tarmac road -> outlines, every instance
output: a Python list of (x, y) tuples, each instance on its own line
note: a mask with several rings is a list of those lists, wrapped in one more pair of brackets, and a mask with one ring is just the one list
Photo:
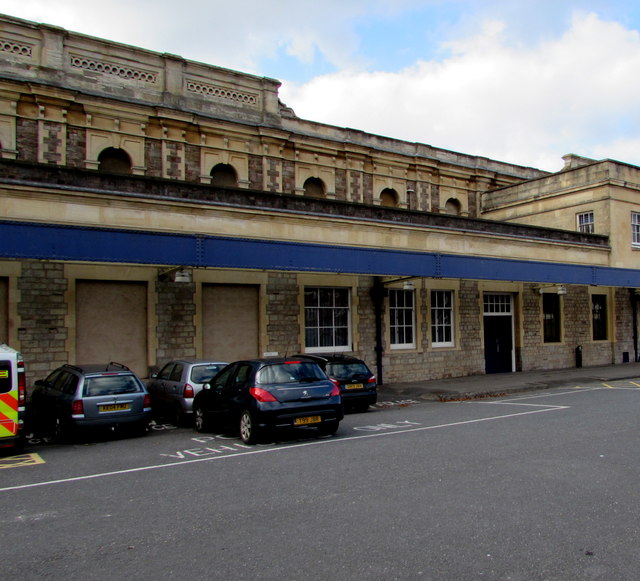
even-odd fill
[(281, 442), (246, 448), (235, 436), (201, 435), (188, 429), (162, 425), (147, 437), (97, 441), (64, 446), (36, 442), (26, 450), (44, 462), (0, 471), (0, 541), (6, 549), (2, 576), (29, 579), (195, 579), (390, 580), (441, 579), (587, 580), (636, 579), (639, 566), (638, 439), (639, 378), (539, 390), (513, 396), (442, 403), (431, 401), (390, 400), (366, 414), (348, 414), (335, 438), (284, 438)]

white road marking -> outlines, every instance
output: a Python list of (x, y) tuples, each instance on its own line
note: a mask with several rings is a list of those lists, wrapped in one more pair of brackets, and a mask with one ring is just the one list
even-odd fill
[(386, 431), (346, 437), (330, 438), (299, 443), (283, 446), (245, 450), (233, 454), (205, 457), (163, 464), (139, 467), (47, 481), (0, 488), (0, 493), (66, 483), (83, 481), (112, 476), (129, 474), (146, 471), (163, 469), (203, 462), (209, 462), (223, 460), (241, 456), (279, 452), (291, 449), (312, 446), (335, 444), (360, 439), (393, 436), (400, 434), (440, 429), (506, 419), (534, 414), (567, 409), (567, 406), (548, 406), (543, 409), (537, 409), (502, 415), (448, 423), (430, 426), (423, 426), (391, 431)]

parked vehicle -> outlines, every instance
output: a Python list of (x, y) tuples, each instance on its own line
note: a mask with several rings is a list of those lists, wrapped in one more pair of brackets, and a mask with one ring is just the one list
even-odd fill
[(64, 365), (53, 371), (46, 379), (36, 381), (34, 390), (31, 397), (31, 408), (36, 426), (45, 431), (52, 431), (57, 439), (62, 440), (69, 438), (79, 429), (127, 427), (141, 434), (146, 433), (150, 421), (151, 407), (150, 397), (142, 381), (126, 366), (113, 362), (107, 364), (95, 365)]
[(242, 440), (248, 444), (256, 443), (276, 429), (297, 428), (303, 429), (314, 427), (320, 435), (334, 435), (343, 417), (340, 391), (327, 377), (317, 363), (307, 359), (268, 358), (234, 362), (225, 368), (196, 395), (193, 404), (196, 431), (222, 430), (227, 427), (237, 426)]
[(169, 419), (177, 426), (192, 421), (193, 411), (192, 406), (195, 395), (201, 390), (203, 385), (208, 382), (221, 370), (226, 366), (227, 362), (214, 361), (202, 359), (181, 359), (168, 362), (158, 373), (151, 376), (147, 383), (147, 387), (152, 399), (152, 407)]
[(20, 449), (24, 442), (24, 428), (26, 393), (26, 384), (24, 364), (21, 353), (3, 343), (0, 347), (0, 448), (11, 448)]
[(364, 361), (354, 357), (339, 354), (325, 355), (299, 355), (295, 357), (303, 357), (311, 359), (319, 364), (333, 383), (339, 387), (345, 409), (357, 411), (366, 411), (370, 405), (374, 405), (377, 401), (377, 380)]

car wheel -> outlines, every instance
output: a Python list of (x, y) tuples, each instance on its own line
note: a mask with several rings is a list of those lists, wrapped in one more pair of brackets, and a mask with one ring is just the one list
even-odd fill
[(194, 426), (196, 431), (201, 432), (205, 432), (209, 431), (209, 423), (205, 415), (204, 410), (200, 407), (196, 407), (194, 410)]
[(339, 422), (335, 421), (336, 422), (329, 422), (321, 424), (318, 428), (319, 435), (324, 436), (333, 436), (337, 431), (339, 426)]
[(170, 418), (173, 425), (177, 427), (181, 427), (184, 423), (184, 416), (181, 408), (178, 404), (172, 408)]
[(61, 443), (69, 442), (72, 438), (73, 432), (72, 427), (69, 423), (58, 416), (56, 416), (54, 421), (53, 430), (53, 437), (56, 442)]
[(253, 419), (251, 414), (247, 409), (241, 413), (239, 425), (240, 429), (240, 437), (245, 444), (256, 444), (259, 440), (259, 430)]

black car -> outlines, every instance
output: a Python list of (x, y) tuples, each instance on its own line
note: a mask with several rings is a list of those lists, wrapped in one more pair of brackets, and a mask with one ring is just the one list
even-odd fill
[(248, 444), (255, 443), (274, 430), (284, 428), (316, 428), (320, 435), (333, 435), (337, 430), (343, 414), (340, 390), (330, 381), (317, 363), (305, 358), (268, 358), (238, 361), (229, 365), (213, 378), (194, 398), (193, 407), (196, 431), (222, 430), (228, 427), (238, 427), (241, 439)]
[(339, 387), (345, 409), (357, 411), (366, 411), (370, 405), (374, 405), (377, 401), (377, 381), (375, 376), (363, 361), (355, 357), (338, 354), (326, 355), (306, 355), (296, 356), (313, 360), (319, 364), (333, 383)]
[(150, 397), (144, 385), (134, 372), (124, 365), (112, 362), (107, 364), (73, 365), (63, 365), (52, 372), (46, 379), (36, 381), (31, 397), (30, 410), (37, 431), (52, 432), (57, 439), (66, 439), (75, 434), (78, 429), (99, 428), (128, 427), (142, 434), (146, 433), (150, 420), (151, 410)]

